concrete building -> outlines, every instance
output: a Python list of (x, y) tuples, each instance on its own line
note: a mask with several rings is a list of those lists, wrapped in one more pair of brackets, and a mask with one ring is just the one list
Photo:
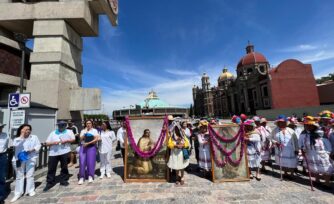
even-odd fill
[(313, 74), (311, 65), (302, 63), (297, 60), (290, 59), (281, 63), (275, 68), (270, 68), (269, 62), (263, 54), (254, 51), (254, 45), (248, 44), (246, 48), (246, 55), (241, 58), (237, 64), (236, 71), (236, 77), (225, 68), (223, 70), (217, 81), (218, 86), (210, 87), (209, 77), (204, 73), (202, 77), (202, 87), (193, 86), (194, 111), (196, 116), (217, 117), (229, 117), (234, 114), (238, 114), (245, 113), (253, 115), (259, 110), (274, 109), (283, 109), (299, 107), (304, 107), (319, 106), (319, 98), (315, 80)]
[[(9, 55), (16, 70), (19, 65), (20, 57), (19, 51), (22, 47), (14, 35), (18, 33), (34, 40), (33, 50), (26, 61), (31, 63), (26, 65), (26, 80), (24, 84), (26, 92), (31, 92), (32, 101), (58, 110), (58, 119), (68, 119), (81, 120), (82, 116), (81, 112), (85, 110), (100, 109), (101, 103), (101, 91), (98, 89), (90, 89), (82, 88), (82, 81), (83, 67), (81, 62), (82, 44), (82, 37), (94, 37), (98, 35), (99, 15), (104, 14), (108, 16), (112, 25), (116, 26), (118, 8), (117, 0), (72, 0), (47, 1), (39, 1), (35, 0), (24, 3), (12, 0), (0, 0), (0, 46), (0, 57), (5, 54)], [(1, 89), (7, 90), (0, 95), (3, 97), (9, 92), (15, 91), (19, 83), (17, 72), (7, 71), (12, 69), (11, 62), (9, 62), (0, 69), (0, 81)]]
[(136, 105), (129, 109), (122, 109), (113, 111), (113, 119), (118, 120), (122, 120), (126, 116), (136, 116), (140, 117), (151, 116), (158, 116), (171, 115), (181, 117), (188, 117), (189, 112), (187, 108), (172, 106), (160, 99), (154, 91), (150, 91), (148, 95), (145, 100)]
[(317, 84), (317, 88), (318, 90), (320, 103), (321, 105), (325, 105), (334, 104), (334, 81), (328, 81), (321, 84)]

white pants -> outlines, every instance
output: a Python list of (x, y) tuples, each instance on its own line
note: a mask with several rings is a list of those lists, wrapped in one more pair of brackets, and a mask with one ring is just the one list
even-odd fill
[(16, 167), (16, 162), (13, 162), (14, 169), (16, 170), (16, 175), (15, 188), (14, 195), (17, 196), (24, 194), (24, 178), (26, 178), (26, 188), (25, 193), (28, 194), (34, 191), (35, 190), (34, 177), (35, 168), (36, 162), (36, 158), (32, 158), (25, 162), (21, 162), (21, 166), (20, 167)]
[(106, 174), (110, 174), (111, 172), (111, 164), (112, 152), (110, 151), (106, 153), (100, 153), (100, 167), (101, 175), (104, 175), (106, 172)]

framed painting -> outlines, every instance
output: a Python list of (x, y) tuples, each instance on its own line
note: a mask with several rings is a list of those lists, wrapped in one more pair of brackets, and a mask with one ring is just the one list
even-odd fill
[[(237, 147), (230, 157), (234, 161), (238, 161), (242, 155), (240, 162), (237, 166), (226, 159), (224, 154), (219, 150), (215, 144), (211, 141), (211, 146), (215, 150), (211, 150), (212, 166), (212, 174), (213, 182), (220, 182), (243, 181), (249, 181), (249, 173), (247, 157), (247, 146), (241, 142)], [(212, 126), (214, 131), (220, 135), (222, 135), (228, 139), (233, 138), (237, 134), (239, 130), (239, 126), (234, 124), (228, 124), (224, 125), (216, 125)], [(220, 145), (226, 150), (230, 150), (234, 148), (237, 143), (238, 139), (232, 142), (224, 142), (218, 139), (217, 140)], [(226, 165), (221, 165), (221, 161), (226, 161)], [(216, 154), (216, 159), (214, 159), (214, 154)], [(242, 149), (242, 144), (244, 146)]]
[[(149, 158), (140, 157), (132, 147), (129, 138), (130, 136), (128, 131), (127, 136), (125, 143), (125, 157), (124, 180), (126, 182), (164, 182), (168, 181), (169, 177), (169, 173), (167, 165), (168, 152), (167, 144), (168, 138), (167, 134), (164, 141), (163, 141), (161, 149), (157, 153), (156, 155)], [(149, 149), (157, 143), (164, 123), (164, 117), (153, 117), (130, 117), (129, 121), (133, 138), (136, 145), (142, 151)], [(144, 130), (148, 129), (150, 133), (150, 140), (144, 139), (143, 140)]]

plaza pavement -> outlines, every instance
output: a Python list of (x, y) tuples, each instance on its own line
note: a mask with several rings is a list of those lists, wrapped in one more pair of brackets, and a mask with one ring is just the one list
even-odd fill
[[(42, 191), (45, 186), (46, 176), (41, 177), (36, 180), (36, 196), (32, 197), (26, 196), (20, 198), (16, 203), (28, 204), (43, 203), (111, 203), (115, 204), (119, 203), (132, 204), (147, 204), (182, 203), (187, 204), (200, 203), (204, 204), (209, 203), (245, 203), (250, 204), (255, 203), (259, 203), (263, 204), (268, 203), (329, 203), (334, 203), (334, 195), (333, 189), (325, 189), (323, 185), (317, 183), (313, 192), (310, 189), (308, 177), (300, 175), (292, 181), (287, 180), (279, 181), (279, 175), (276, 165), (274, 172), (271, 172), (271, 167), (267, 167), (268, 172), (262, 175), (262, 181), (251, 180), (246, 182), (213, 183), (206, 179), (199, 177), (198, 173), (192, 172), (186, 174), (186, 184), (181, 187), (175, 187), (174, 183), (124, 183), (122, 179), (123, 173), (123, 164), (119, 154), (117, 151), (116, 158), (112, 160), (113, 169), (112, 178), (99, 179), (97, 175), (94, 182), (90, 184), (86, 182), (82, 185), (77, 185), (77, 178), (78, 168), (72, 167), (69, 169), (71, 174), (69, 186), (65, 187), (57, 185), (45, 193)], [(13, 192), (14, 186), (12, 182), (11, 187), (12, 191), (5, 202), (8, 203), (13, 196)], [(191, 166), (195, 167), (194, 153), (191, 158)], [(99, 165), (97, 164), (97, 170)]]

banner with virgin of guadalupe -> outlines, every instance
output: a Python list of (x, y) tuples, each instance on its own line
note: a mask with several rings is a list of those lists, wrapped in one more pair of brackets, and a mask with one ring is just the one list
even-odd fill
[(208, 127), (211, 141), (212, 161), (212, 174), (213, 182), (240, 181), (249, 180), (249, 175), (248, 164), (246, 156), (246, 146), (243, 142), (244, 134), (243, 128), (238, 125), (232, 124), (228, 124), (224, 125), (213, 125)]
[(127, 138), (125, 142), (125, 157), (124, 180), (126, 182), (143, 182), (166, 181), (168, 180), (167, 159), (168, 154), (167, 147), (168, 136), (167, 133), (168, 122), (167, 118), (161, 117), (132, 117), (130, 118), (126, 118), (127, 132)]

